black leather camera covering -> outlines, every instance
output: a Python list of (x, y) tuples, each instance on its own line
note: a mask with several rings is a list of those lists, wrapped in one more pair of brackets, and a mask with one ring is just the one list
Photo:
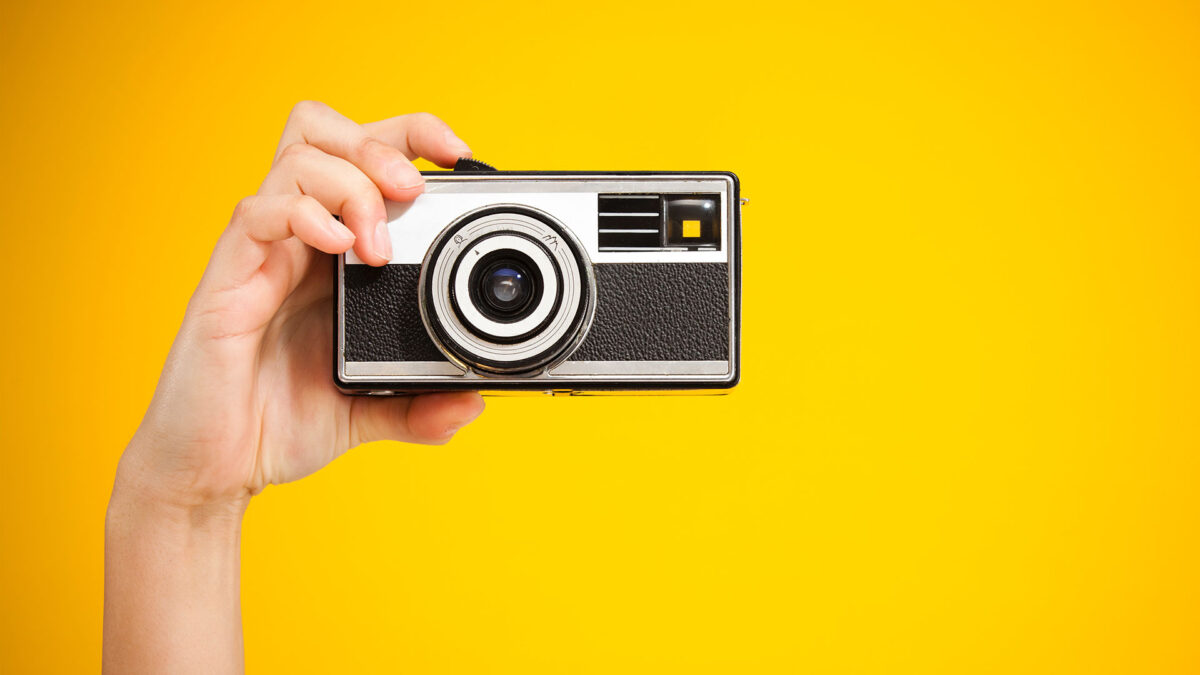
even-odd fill
[(598, 304), (594, 321), (584, 342), (568, 360), (575, 361), (665, 361), (728, 360), (730, 347), (729, 288), (729, 271), (726, 263), (614, 263), (595, 265)]
[(444, 357), (430, 339), (421, 320), (418, 304), (418, 286), (421, 265), (386, 265), (379, 267), (364, 265), (345, 265), (345, 341), (344, 352), (346, 361), (446, 361)]
[[(585, 341), (568, 360), (575, 361), (655, 361), (728, 360), (729, 356), (729, 266), (723, 263), (595, 264), (598, 303), (595, 318)], [(446, 360), (425, 332), (418, 310), (419, 265), (346, 265), (345, 270), (345, 357), (347, 361), (441, 361)]]

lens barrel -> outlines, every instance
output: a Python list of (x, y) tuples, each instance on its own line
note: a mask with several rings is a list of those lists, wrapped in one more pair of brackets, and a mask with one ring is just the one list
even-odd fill
[(595, 312), (595, 288), (590, 261), (581, 245), (565, 226), (544, 212), (520, 205), (496, 205), (465, 214), (440, 233), (426, 255), (420, 278), (420, 307), (423, 320), (432, 340), (451, 361), (484, 374), (516, 374), (537, 371), (565, 358), (582, 340)]

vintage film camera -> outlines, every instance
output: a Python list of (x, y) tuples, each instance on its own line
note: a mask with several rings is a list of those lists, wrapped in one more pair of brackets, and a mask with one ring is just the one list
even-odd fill
[(728, 172), (576, 172), (496, 171), (481, 162), (461, 159), (454, 171), (426, 172), (426, 192), (410, 204), (387, 203), (395, 259), (381, 268), (364, 265), (351, 250), (338, 258), (336, 271), (334, 376), (339, 389), (350, 394), (396, 394), (443, 390), (537, 390), (551, 392), (729, 389), (740, 379), (740, 201), (738, 177)]

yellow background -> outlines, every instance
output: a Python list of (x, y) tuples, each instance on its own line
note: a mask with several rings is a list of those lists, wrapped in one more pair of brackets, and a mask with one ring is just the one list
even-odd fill
[(321, 99), (360, 121), (425, 109), (445, 117), (484, 159), (509, 169), (734, 169), (752, 201), (745, 211), (744, 380), (732, 396), (701, 398), (490, 399), (487, 414), (446, 448), (379, 444), (359, 449), (303, 482), (269, 489), (251, 505), (244, 527), (243, 603), (248, 667), (255, 672), (527, 673), (1180, 673), (1200, 671), (1200, 93), (1200, 11), (1190, 2), (827, 3), (398, 2), (375, 3), (5, 3), (0, 13), (0, 203), (1, 207), (0, 467), (0, 672), (84, 672), (98, 668), (101, 630), (103, 514), (116, 462), (143, 411), (188, 297), (235, 202), (258, 187), (292, 102)]

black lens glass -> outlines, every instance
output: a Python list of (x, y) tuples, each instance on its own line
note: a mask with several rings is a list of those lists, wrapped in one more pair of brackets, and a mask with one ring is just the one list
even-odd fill
[(525, 275), (519, 270), (508, 267), (502, 267), (492, 271), (487, 283), (488, 299), (494, 304), (503, 306), (519, 302), (529, 292), (529, 283)]
[(507, 323), (519, 321), (533, 312), (541, 293), (541, 281), (535, 265), (526, 255), (517, 251), (495, 251), (485, 256), (472, 271), (469, 284), (473, 301), (478, 310), (492, 320)]

